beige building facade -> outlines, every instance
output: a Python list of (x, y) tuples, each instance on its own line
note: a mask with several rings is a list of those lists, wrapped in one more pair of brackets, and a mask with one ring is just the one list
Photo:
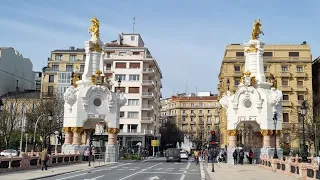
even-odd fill
[[(312, 93), (312, 58), (310, 45), (305, 42), (301, 44), (280, 45), (270, 45), (266, 44), (263, 57), (264, 57), (264, 71), (267, 79), (270, 80), (270, 75), (273, 74), (276, 78), (277, 86), (283, 93), (283, 111), (282, 115), (283, 123), (283, 128), (281, 136), (281, 144), (291, 145), (291, 147), (299, 147), (299, 141), (300, 135), (299, 130), (300, 126), (299, 119), (299, 108), (303, 100), (307, 100), (311, 106), (313, 102)], [(239, 44), (229, 44), (226, 48), (223, 60), (220, 68), (218, 89), (219, 91), (219, 99), (225, 94), (228, 88), (230, 89), (231, 93), (234, 93), (239, 85), (244, 72), (244, 64), (245, 60), (243, 46)], [(227, 136), (227, 124), (226, 111), (220, 107), (219, 112), (220, 122), (219, 126), (222, 138), (221, 143), (222, 147), (226, 146), (228, 141)], [(309, 116), (312, 116), (312, 109), (309, 114)]]

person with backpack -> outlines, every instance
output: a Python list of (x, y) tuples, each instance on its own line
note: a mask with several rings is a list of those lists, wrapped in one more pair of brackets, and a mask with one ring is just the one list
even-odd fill
[(241, 149), (239, 153), (239, 162), (242, 166), (243, 165), (244, 153), (243, 149)]
[(234, 165), (237, 165), (238, 155), (238, 153), (236, 149), (233, 153)]

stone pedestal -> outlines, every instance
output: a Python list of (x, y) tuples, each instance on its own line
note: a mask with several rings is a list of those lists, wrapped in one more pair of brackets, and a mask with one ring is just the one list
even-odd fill
[(271, 147), (270, 143), (270, 139), (272, 134), (272, 130), (261, 130), (261, 134), (263, 135), (263, 148), (269, 148)]
[(233, 153), (236, 149), (237, 143), (237, 130), (229, 130), (228, 132), (229, 144), (227, 148), (227, 162), (228, 164), (232, 164), (233, 166), (234, 162), (233, 157)]
[(108, 143), (106, 147), (105, 161), (108, 162), (118, 162), (118, 156), (119, 158), (118, 150), (117, 139), (117, 135), (120, 131), (120, 129), (116, 128), (108, 128)]

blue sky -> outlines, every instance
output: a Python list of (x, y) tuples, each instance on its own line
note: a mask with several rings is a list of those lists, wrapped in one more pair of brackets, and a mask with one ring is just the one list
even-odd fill
[(304, 41), (311, 45), (314, 58), (318, 56), (320, 48), (318, 43), (320, 38), (319, 32), (320, 20), (317, 10), (320, 5), (320, 1), (313, 0), (307, 1), (290, 0), (286, 1), (272, 0), (258, 2), (249, 0), (245, 1), (233, 0), (163, 0), (159, 1), (141, 0), (97, 0), (93, 1), (81, 0), (56, 0), (52, 1), (46, 0), (12, 0), (1, 2), (0, 9), (0, 46), (12, 46), (26, 57), (30, 58), (34, 65), (34, 70), (41, 70), (52, 50), (66, 48), (70, 46), (84, 47), (84, 41), (90, 38), (87, 30), (90, 25), (89, 19), (95, 15), (99, 18), (101, 25), (101, 37), (104, 42), (108, 42), (117, 38), (118, 33), (132, 33), (132, 19), (136, 16), (136, 32), (140, 33), (146, 45), (157, 59), (163, 74), (163, 94), (165, 98), (179, 92), (211, 91), (217, 93), (218, 74), (226, 45), (232, 43), (242, 43), (249, 40), (253, 21), (260, 16), (265, 35), (260, 38), (267, 44), (281, 44), (300, 43)]

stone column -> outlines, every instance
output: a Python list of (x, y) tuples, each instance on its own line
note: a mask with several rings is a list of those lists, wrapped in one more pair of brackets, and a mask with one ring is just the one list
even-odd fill
[(270, 137), (271, 133), (272, 135), (272, 130), (261, 130), (261, 134), (263, 135), (263, 148), (269, 148), (271, 147), (270, 142), (271, 135)]
[(72, 127), (71, 129), (73, 133), (73, 143), (71, 144), (76, 145), (81, 145), (81, 134), (83, 130), (82, 127)]
[(70, 127), (63, 127), (63, 131), (65, 134), (65, 138), (64, 145), (67, 145), (72, 144), (73, 140), (73, 135)]
[(237, 146), (237, 130), (228, 130), (229, 143), (229, 147), (234, 148)]
[(117, 139), (117, 135), (120, 131), (120, 129), (118, 128), (108, 128), (108, 143), (106, 149), (106, 162), (117, 162), (118, 160), (118, 150)]

